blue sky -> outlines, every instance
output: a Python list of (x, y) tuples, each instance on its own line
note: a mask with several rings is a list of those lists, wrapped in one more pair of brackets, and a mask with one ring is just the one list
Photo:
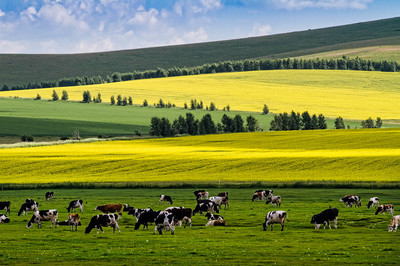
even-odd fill
[(0, 0), (0, 53), (79, 53), (118, 50), (212, 41), (267, 35), (340, 25), (400, 16), (400, 0), (394, 0), (146, 0)]

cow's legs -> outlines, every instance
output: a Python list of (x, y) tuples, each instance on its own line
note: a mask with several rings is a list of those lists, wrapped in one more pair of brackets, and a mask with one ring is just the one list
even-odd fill
[(285, 230), (284, 229), (284, 223), (285, 222), (281, 223), (281, 231)]
[(337, 221), (338, 217), (335, 217), (334, 222), (334, 226), (336, 230), (337, 228)]

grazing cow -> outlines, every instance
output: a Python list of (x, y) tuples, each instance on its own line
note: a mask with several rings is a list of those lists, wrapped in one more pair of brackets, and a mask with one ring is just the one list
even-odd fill
[(225, 210), (227, 205), (229, 209), (230, 208), (229, 205), (229, 200), (228, 196), (224, 196), (226, 197), (222, 197), (222, 204), (224, 204), (225, 208), (224, 206)]
[(79, 214), (73, 213), (71, 214), (69, 214), (68, 219), (64, 221), (56, 223), (61, 226), (70, 226), (70, 230), (73, 231), (73, 227), (75, 226), (75, 231), (77, 231), (77, 227), (80, 226), (81, 226), (81, 222), (79, 221), (80, 217)]
[(128, 207), (131, 208), (133, 208), (128, 211), (128, 215), (133, 215), (136, 219), (138, 223), (141, 214), (145, 212), (152, 211), (152, 209), (151, 208), (141, 209), (136, 209), (132, 207)]
[(368, 210), (370, 207), (374, 207), (376, 208), (379, 204), (379, 198), (377, 197), (373, 197), (371, 198), (370, 198), (367, 206)]
[(390, 212), (392, 216), (393, 215), (394, 207), (394, 206), (390, 204), (385, 204), (387, 205), (382, 205), (378, 206), (377, 211), (376, 209), (375, 215), (380, 214), (378, 213)]
[(50, 210), (44, 210), (36, 211), (34, 212), (32, 217), (28, 223), (27, 226), (27, 228), (31, 228), (34, 223), (37, 223), (39, 228), (43, 227), (41, 225), (42, 220), (43, 221), (51, 221), (51, 225), (50, 227), (51, 229), (54, 222), (56, 228), (57, 226), (58, 219), (57, 221), (58, 215), (58, 211), (54, 209)]
[(216, 197), (211, 197), (208, 199), (215, 203), (218, 207), (220, 210), (223, 203), (223, 198), (218, 196)]
[(209, 220), (205, 226), (226, 226), (226, 222), (223, 220), (210, 220), (210, 222)]
[(46, 200), (52, 200), (54, 195), (54, 192), (50, 191), (48, 192), (46, 192), (45, 195)]
[(222, 192), (217, 195), (220, 197), (228, 197), (228, 192)]
[(128, 214), (133, 214), (129, 212), (136, 210), (135, 209), (133, 206), (128, 206), (130, 205), (126, 204), (124, 205), (123, 206), (123, 212), (128, 212)]
[(115, 229), (117, 228), (119, 233), (120, 231), (117, 221), (118, 219), (118, 214), (99, 214), (101, 215), (96, 215), (92, 217), (90, 222), (88, 226), (87, 226), (85, 230), (85, 234), (89, 234), (93, 228), (97, 228), (97, 232), (98, 234), (100, 229), (104, 234), (104, 230), (101, 228), (104, 227), (111, 226), (113, 229), (113, 233), (115, 233)]
[(148, 224), (151, 223), (149, 224), (153, 223), (161, 211), (155, 211), (151, 210), (149, 211), (148, 211), (141, 213), (137, 222), (134, 229), (137, 230), (140, 228), (140, 225), (143, 225), (143, 229), (147, 228), (148, 231)]
[(205, 201), (199, 201), (194, 210), (193, 211), (193, 216), (197, 213), (198, 213), (202, 214), (203, 210), (205, 212), (210, 212), (214, 213), (215, 212), (219, 213), (218, 206), (213, 202), (209, 200), (207, 201), (203, 200)]
[(395, 215), (397, 216), (393, 216), (390, 224), (388, 227), (388, 231), (390, 232), (392, 231), (396, 232), (397, 230), (397, 228), (400, 222), (400, 215)]
[(326, 223), (329, 227), (330, 230), (331, 228), (329, 221), (334, 221), (334, 227), (337, 228), (337, 224), (338, 214), (339, 210), (335, 208), (330, 208), (328, 209), (327, 209), (318, 214), (312, 216), (311, 223), (314, 224), (315, 224), (315, 229), (319, 229), (322, 223), (323, 225), (324, 223), (324, 230)]
[(10, 221), (9, 217), (5, 216), (7, 215), (1, 214), (0, 215), (0, 223), (9, 223)]
[(272, 196), (273, 194), (273, 190), (257, 190), (256, 192), (255, 190), (253, 197), (252, 196), (252, 201), (258, 200), (260, 201), (265, 200), (268, 196)]
[(360, 196), (352, 195), (347, 195), (345, 196), (338, 201), (344, 202), (346, 207), (352, 207), (354, 204), (357, 207), (361, 207), (361, 198)]
[(204, 199), (208, 199), (209, 193), (207, 191), (203, 190), (197, 190), (193, 192), (196, 197), (196, 200)]
[(38, 211), (38, 209), (39, 203), (31, 199), (26, 199), (25, 203), (22, 204), (20, 210), (18, 212), (18, 216), (20, 216), (22, 212), (24, 216), (26, 216), (28, 211), (32, 211), (34, 212)]
[(184, 228), (185, 228), (189, 222), (190, 227), (191, 225), (192, 227), (192, 222), (191, 218), (192, 214), (192, 210), (191, 208), (177, 207), (170, 207), (165, 209), (165, 211), (167, 211), (173, 214), (174, 218), (174, 222), (179, 226), (181, 226), (183, 221), (184, 223), (185, 221)]
[(271, 203), (272, 207), (274, 204), (280, 206), (281, 204), (281, 197), (279, 196), (272, 196), (268, 197), (268, 198), (266, 202), (266, 204)]
[(281, 224), (281, 232), (282, 230), (283, 232), (285, 219), (289, 222), (289, 220), (285, 211), (270, 211), (272, 212), (268, 212), (266, 216), (265, 221), (263, 224), (263, 230), (266, 231), (269, 224), (270, 226), (271, 224), (271, 231), (273, 231), (273, 224), (277, 223)]
[(171, 212), (167, 211), (161, 211), (155, 220), (155, 229), (153, 234), (155, 234), (157, 230), (160, 233), (158, 234), (162, 234), (163, 229), (170, 230), (171, 230), (171, 234), (174, 235), (175, 227), (174, 215)]
[(205, 213), (205, 217), (209, 220), (221, 220), (225, 219), (221, 216), (216, 214), (207, 213), (206, 215)]
[(118, 203), (119, 204), (112, 204), (100, 205), (95, 208), (95, 211), (98, 210), (106, 214), (110, 213), (114, 213), (116, 212), (120, 215), (118, 216), (122, 216), (122, 211), (121, 213), (122, 208), (122, 204)]
[(83, 200), (74, 200), (70, 202), (68, 207), (66, 208), (68, 212), (71, 212), (71, 210), (76, 211), (76, 208), (80, 208), (80, 211), (83, 212)]
[(160, 195), (160, 199), (159, 202), (161, 205), (162, 201), (166, 201), (166, 202), (171, 204), (172, 206), (173, 201), (172, 203), (172, 198), (170, 196), (164, 195)]
[(6, 201), (4, 202), (0, 202), (0, 210), (5, 210), (5, 213), (6, 215), (8, 211), (9, 215), (10, 215), (10, 203), (11, 205), (10, 201)]

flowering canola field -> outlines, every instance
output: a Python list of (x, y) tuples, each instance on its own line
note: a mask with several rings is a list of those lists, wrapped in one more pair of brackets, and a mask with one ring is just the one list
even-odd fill
[[(90, 90), (92, 97), (100, 93), (104, 102), (110, 102), (110, 97), (120, 95), (133, 98), (134, 104), (141, 104), (145, 98), (150, 104), (157, 103), (161, 98), (165, 102), (175, 103), (179, 107), (183, 107), (185, 102), (189, 104), (191, 99), (202, 100), (207, 106), (212, 100), (220, 110), (229, 104), (232, 110), (260, 112), (264, 104), (268, 105), (272, 113), (296, 111), (302, 112), (307, 110), (311, 113), (322, 113), (327, 117), (336, 117), (340, 116), (346, 119), (363, 119), (379, 117), (383, 119), (400, 119), (400, 73), (394, 73), (357, 71), (311, 70), (275, 70), (273, 71), (261, 71), (226, 73), (141, 80), (96, 85), (60, 88), (55, 88), (56, 91), (61, 98), (62, 90), (67, 90), (70, 100), (82, 100), (83, 91)], [(0, 97), (19, 97), (34, 98), (39, 93), (43, 99), (51, 99), (53, 88), (47, 89), (0, 92)]]
[(400, 129), (373, 129), (371, 130), (338, 130), (246, 133), (183, 137), (175, 138), (96, 142), (24, 148), (0, 149), (1, 183), (52, 183), (75, 182), (135, 182), (180, 183), (189, 182), (196, 183), (209, 182), (253, 182), (257, 181), (278, 182), (309, 181), (336, 181), (340, 182), (367, 181), (385, 182), (390, 181), (400, 181)]

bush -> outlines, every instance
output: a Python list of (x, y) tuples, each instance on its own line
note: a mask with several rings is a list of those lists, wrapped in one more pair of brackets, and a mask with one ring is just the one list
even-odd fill
[(21, 137), (21, 141), (24, 142), (33, 142), (34, 140), (35, 139), (31, 136), (28, 136), (24, 135), (22, 136)]

